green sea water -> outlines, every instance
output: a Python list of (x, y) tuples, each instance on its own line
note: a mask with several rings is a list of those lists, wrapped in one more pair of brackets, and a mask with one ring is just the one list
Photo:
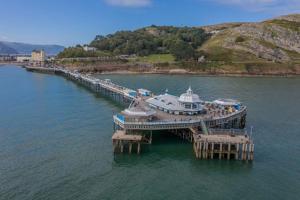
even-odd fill
[(213, 100), (221, 97), (238, 99), (248, 106), (247, 127), (254, 126), (255, 160), (251, 163), (238, 161), (196, 160), (190, 144), (166, 133), (156, 134), (152, 146), (142, 147), (142, 155), (114, 155), (112, 151), (111, 137), (113, 132), (112, 115), (121, 111), (123, 107), (74, 83), (59, 76), (28, 72), (20, 67), (8, 66), (0, 66), (0, 200), (43, 200), (47, 199), (68, 200), (137, 199), (274, 199), (300, 199), (300, 78), (243, 78), (157, 75), (102, 75), (98, 78), (109, 78), (113, 81), (133, 89), (146, 88), (160, 94), (167, 88), (169, 93), (177, 95), (182, 93), (191, 85), (193, 90), (204, 100)]

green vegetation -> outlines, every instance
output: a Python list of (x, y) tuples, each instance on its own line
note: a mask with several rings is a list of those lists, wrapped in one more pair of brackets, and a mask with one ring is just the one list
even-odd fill
[(245, 38), (241, 36), (238, 36), (235, 41), (237, 43), (241, 43), (245, 41)]
[(171, 53), (175, 56), (176, 60), (183, 60), (196, 59), (196, 55), (195, 50), (200, 46), (208, 39), (210, 35), (206, 33), (203, 29), (199, 28), (181, 27), (183, 28), (168, 26), (152, 26), (133, 31), (122, 31), (111, 34), (106, 36), (102, 36), (98, 35), (91, 43), (90, 45), (102, 51), (106, 51), (110, 52), (115, 55), (130, 55), (135, 54), (139, 56), (147, 56), (153, 54), (167, 54)]
[(275, 49), (279, 47), (274, 44), (265, 40), (261, 40), (263, 39), (259, 40), (256, 40), (263, 46), (268, 48)]
[(290, 30), (299, 32), (300, 30), (300, 22), (294, 21), (290, 21), (282, 19), (276, 19), (272, 20), (266, 22), (268, 23), (275, 24), (280, 26), (284, 28), (290, 29)]
[(175, 57), (171, 54), (151, 54), (153, 55), (146, 56), (142, 56), (137, 58), (136, 61), (142, 62), (153, 63), (170, 63), (175, 61)]
[[(296, 34), (300, 34), (300, 23), (296, 15), (291, 18), (280, 18), (259, 23), (249, 23), (225, 24), (203, 27), (207, 32), (201, 28), (191, 27), (152, 26), (132, 31), (121, 31), (104, 36), (99, 35), (88, 45), (96, 48), (98, 51), (84, 51), (81, 46), (72, 47), (67, 49), (58, 55), (59, 58), (86, 57), (96, 57), (111, 56), (103, 60), (91, 59), (87, 61), (83, 59), (79, 61), (65, 58), (65, 62), (71, 66), (77, 65), (87, 69), (87, 66), (96, 66), (98, 71), (113, 70), (112, 67), (121, 67), (116, 69), (123, 70), (125, 66), (133, 70), (150, 70), (148, 71), (182, 69), (189, 71), (194, 71), (214, 73), (273, 73), (275, 72), (284, 73), (292, 70), (299, 71), (300, 59), (300, 54), (297, 48), (298, 43), (296, 37), (291, 37), (290, 33)], [(295, 45), (290, 47), (282, 45), (276, 41), (280, 40)], [(209, 32), (214, 33), (212, 37)], [(277, 26), (281, 27), (280, 31)], [(103, 66), (107, 67), (102, 70)]]
[(100, 51), (86, 51), (79, 45), (75, 46), (77, 47), (71, 47), (64, 49), (65, 50), (61, 52), (56, 56), (59, 58), (74, 58), (91, 57), (98, 57), (109, 56), (110, 54), (106, 52)]

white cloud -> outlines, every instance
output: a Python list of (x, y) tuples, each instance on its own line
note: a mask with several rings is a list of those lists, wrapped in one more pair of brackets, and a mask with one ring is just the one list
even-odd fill
[(143, 7), (151, 5), (151, 0), (104, 0), (110, 5), (116, 6), (129, 7)]
[(214, 0), (215, 2), (230, 5), (241, 7), (243, 9), (256, 12), (269, 12), (280, 15), (282, 14), (295, 13), (300, 12), (300, 0)]

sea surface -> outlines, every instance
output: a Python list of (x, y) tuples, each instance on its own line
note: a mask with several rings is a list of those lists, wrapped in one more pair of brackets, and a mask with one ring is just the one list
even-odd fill
[(221, 97), (238, 99), (248, 106), (247, 127), (254, 126), (255, 160), (251, 163), (239, 161), (215, 160), (196, 160), (190, 144), (166, 133), (156, 133), (152, 146), (142, 147), (142, 155), (113, 155), (111, 139), (113, 131), (112, 115), (122, 110), (123, 107), (74, 83), (59, 76), (28, 72), (20, 67), (10, 66), (0, 66), (0, 200), (61, 200), (144, 199), (173, 199), (229, 199), (300, 199), (300, 78), (252, 78), (210, 77), (175, 75), (102, 75), (98, 78), (109, 78), (113, 81), (133, 89), (146, 88), (158, 93), (163, 93), (167, 88), (170, 94), (180, 95), (191, 85), (193, 90), (204, 100), (213, 100)]

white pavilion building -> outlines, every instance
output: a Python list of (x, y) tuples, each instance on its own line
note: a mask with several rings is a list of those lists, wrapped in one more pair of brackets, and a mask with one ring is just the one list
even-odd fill
[(199, 97), (198, 95), (193, 93), (193, 92), (190, 86), (188, 90), (179, 97), (172, 95), (171, 95), (167, 93), (150, 98), (145, 101), (152, 107), (163, 111), (171, 114), (182, 115), (193, 115), (202, 114), (204, 110), (203, 106), (203, 102)]

